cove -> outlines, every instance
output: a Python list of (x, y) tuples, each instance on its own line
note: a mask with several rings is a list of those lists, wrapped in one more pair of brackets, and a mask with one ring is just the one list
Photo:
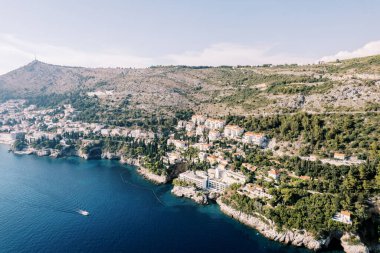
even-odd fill
[[(272, 252), (301, 253), (311, 252), (305, 249), (287, 246), (266, 239), (253, 230), (222, 214), (217, 205), (200, 206), (188, 200), (177, 198), (171, 195), (169, 185), (157, 186), (141, 178), (135, 171), (135, 167), (122, 165), (116, 161), (102, 160), (94, 160), (88, 161), (77, 158), (54, 159), (31, 156), (18, 156), (7, 152), (8, 146), (0, 145), (0, 252), (175, 252)], [(87, 217), (77, 214), (78, 209), (88, 210), (91, 214)]]

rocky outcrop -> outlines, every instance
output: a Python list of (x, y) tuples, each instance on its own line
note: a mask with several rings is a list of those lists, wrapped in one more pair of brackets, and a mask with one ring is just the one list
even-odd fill
[(164, 184), (168, 182), (168, 180), (167, 176), (161, 175), (157, 175), (151, 172), (147, 169), (142, 167), (139, 167), (136, 171), (146, 179), (151, 181), (157, 184)]
[(108, 152), (103, 152), (101, 156), (102, 159), (116, 160), (120, 160), (121, 158), (121, 156), (119, 154), (107, 151)]
[(42, 156), (49, 156), (51, 153), (52, 152), (48, 149), (41, 149), (43, 150), (38, 150), (36, 151), (36, 155), (41, 157)]
[(286, 244), (290, 244), (296, 246), (303, 246), (315, 251), (323, 248), (327, 245), (329, 240), (317, 240), (310, 234), (305, 231), (293, 230), (277, 231), (274, 223), (266, 218), (259, 215), (255, 216), (249, 215), (236, 210), (229, 206), (223, 203), (220, 198), (216, 200), (220, 207), (221, 211), (242, 223), (256, 229), (259, 232), (266, 237), (272, 240), (280, 242)]
[(120, 163), (125, 164), (140, 166), (139, 165), (138, 159), (128, 158), (122, 155), (120, 158)]
[(207, 196), (209, 198), (207, 199), (216, 200), (220, 197), (220, 193), (211, 191), (212, 192), (209, 192)]
[(356, 235), (345, 233), (341, 238), (341, 244), (343, 248), (346, 253), (369, 253), (369, 249), (361, 242), (359, 237)]
[(97, 159), (102, 159), (102, 151), (100, 147), (93, 147), (87, 152), (86, 152), (82, 149), (81, 148), (78, 152), (78, 156), (86, 160)]
[(198, 190), (193, 186), (174, 186), (171, 192), (175, 195), (179, 197), (185, 197), (194, 200), (196, 203), (204, 205), (208, 204), (208, 199), (206, 194), (205, 193)]

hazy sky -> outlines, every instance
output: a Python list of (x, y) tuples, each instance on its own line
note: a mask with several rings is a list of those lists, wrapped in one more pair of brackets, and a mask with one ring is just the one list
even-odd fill
[(375, 54), (380, 54), (380, 1), (376, 0), (194, 0), (138, 0), (134, 1), (122, 0), (0, 0), (0, 74), (30, 62), (36, 54), (39, 60), (55, 64), (96, 67), (101, 66), (140, 67), (161, 64), (212, 65), (224, 65), (276, 63), (303, 63), (314, 62), (320, 59), (328, 60)]

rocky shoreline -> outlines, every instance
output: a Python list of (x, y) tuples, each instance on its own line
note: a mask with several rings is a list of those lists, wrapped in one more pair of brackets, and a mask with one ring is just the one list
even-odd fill
[(138, 165), (135, 166), (138, 166), (137, 172), (141, 175), (146, 179), (154, 183), (159, 184), (166, 184), (169, 180), (167, 176), (159, 175), (157, 175), (149, 171), (149, 170)]
[(271, 221), (267, 219), (264, 223), (265, 218), (256, 217), (240, 212), (225, 204), (224, 204), (220, 198), (216, 200), (219, 205), (222, 212), (231, 217), (246, 225), (255, 229), (267, 238), (276, 241), (286, 244), (290, 244), (297, 247), (303, 246), (314, 251), (319, 250), (328, 246), (329, 240), (317, 240), (310, 234), (305, 231), (292, 231), (288, 230), (280, 232), (277, 231), (275, 224)]
[[(330, 237), (320, 240), (315, 239), (313, 236), (306, 231), (300, 230), (293, 230), (277, 231), (274, 223), (264, 217), (249, 215), (236, 210), (222, 202), (217, 193), (201, 191), (193, 186), (174, 186), (171, 192), (174, 196), (188, 198), (199, 204), (208, 205), (210, 200), (215, 200), (223, 213), (233, 218), (246, 225), (255, 229), (268, 239), (289, 245), (300, 247), (305, 247), (311, 250), (316, 251), (327, 248), (331, 240)], [(169, 177), (157, 175), (142, 167), (137, 159), (126, 158), (117, 154), (109, 153), (101, 156), (101, 159), (107, 159), (118, 160), (123, 164), (128, 164), (137, 167), (137, 172), (146, 179), (156, 184), (165, 184), (169, 182)], [(14, 154), (23, 155), (49, 156), (53, 158), (73, 156), (77, 156), (83, 159), (92, 159), (89, 156), (79, 151), (67, 150), (64, 149), (58, 152), (54, 150), (41, 150), (29, 149), (22, 151), (13, 151)], [(341, 244), (345, 252), (350, 253), (369, 253), (369, 249), (361, 242), (353, 245), (350, 244), (348, 239), (353, 236), (346, 233), (342, 236), (340, 236)], [(3, 144), (8, 145), (10, 144), (0, 143)]]
[[(257, 217), (243, 213), (223, 203), (218, 197), (217, 202), (222, 212), (244, 224), (255, 229), (264, 236), (269, 239), (275, 241), (285, 244), (300, 247), (305, 247), (311, 250), (316, 251), (327, 248), (332, 240), (337, 235), (333, 234), (326, 238), (319, 240), (315, 239), (313, 235), (303, 230), (293, 230), (277, 231), (274, 223), (264, 217), (260, 217), (259, 213)], [(345, 253), (369, 253), (369, 249), (361, 242), (358, 236), (352, 235), (346, 233), (343, 235), (337, 236), (340, 240), (340, 241)], [(353, 236), (360, 241), (356, 244), (350, 244), (347, 239), (352, 236)]]
[(205, 205), (209, 203), (207, 195), (203, 192), (198, 191), (194, 186), (174, 186), (172, 190), (171, 191), (172, 194), (178, 197), (185, 197), (191, 199), (197, 203), (200, 204)]

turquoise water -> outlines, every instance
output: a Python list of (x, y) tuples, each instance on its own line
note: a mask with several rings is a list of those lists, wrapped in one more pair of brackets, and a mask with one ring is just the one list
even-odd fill
[[(43, 158), (32, 156), (17, 156), (7, 152), (7, 146), (0, 145), (0, 252), (258, 252), (271, 252), (302, 253), (310, 251), (279, 244), (266, 239), (254, 231), (223, 215), (216, 205), (202, 207), (188, 200), (176, 198), (170, 194), (170, 186), (156, 186), (144, 180), (136, 174), (133, 167), (124, 166), (114, 161), (87, 161), (76, 158), (59, 159)], [(80, 215), (75, 211), (79, 209), (86, 209), (92, 214), (87, 217)]]

